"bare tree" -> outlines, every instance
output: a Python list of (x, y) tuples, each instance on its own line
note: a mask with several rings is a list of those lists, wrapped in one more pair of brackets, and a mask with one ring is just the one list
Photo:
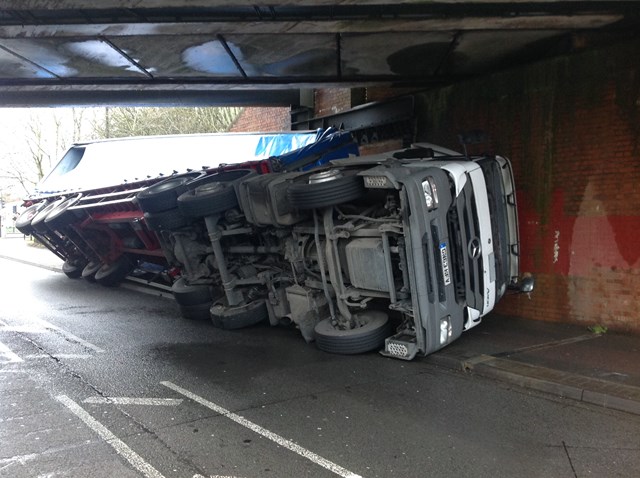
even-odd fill
[(242, 109), (226, 107), (196, 107), (192, 108), (180, 107), (166, 108), (147, 107), (143, 108), (109, 108), (105, 110), (104, 120), (94, 125), (96, 135), (104, 138), (115, 137), (158, 135), (222, 132), (228, 131), (236, 120)]
[[(72, 117), (73, 133), (72, 140), (74, 143), (80, 141), (83, 137), (83, 127), (85, 124), (84, 120), (86, 109), (72, 108)], [(61, 149), (66, 149), (66, 143), (65, 143)]]
[(2, 145), (2, 159), (0, 163), (0, 176), (5, 184), (10, 184), (18, 185), (22, 191), (29, 193), (50, 169), (53, 163), (67, 148), (70, 141), (76, 141), (81, 138), (82, 132), (84, 110), (73, 109), (70, 114), (64, 110), (49, 110), (31, 114), (23, 128), (25, 135), (23, 141), (17, 141), (13, 138), (3, 138)]
[(43, 127), (38, 118), (32, 115), (25, 129), (26, 135), (24, 145), (27, 149), (13, 151), (9, 148), (5, 148), (5, 156), (3, 159), (0, 174), (8, 183), (18, 184), (24, 192), (29, 192), (44, 175), (50, 166), (51, 162), (51, 158), (44, 143)]

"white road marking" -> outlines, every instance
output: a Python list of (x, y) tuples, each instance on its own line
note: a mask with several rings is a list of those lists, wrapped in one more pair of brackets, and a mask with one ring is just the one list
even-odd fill
[(91, 397), (84, 399), (82, 403), (101, 404), (136, 405), (153, 406), (175, 406), (180, 405), (183, 401), (183, 399), (162, 398), (144, 398), (122, 397)]
[(162, 381), (161, 384), (212, 410), (246, 428), (262, 436), (326, 469), (343, 478), (362, 478), (362, 477), (314, 453), (307, 449), (240, 416), (179, 386), (168, 381)]
[(7, 360), (6, 362), (13, 363), (23, 362), (23, 359), (20, 357), (15, 353), (7, 346), (1, 342), (0, 343), (0, 357), (4, 356)]
[(38, 319), (38, 322), (42, 324), (46, 328), (50, 330), (55, 331), (65, 336), (69, 339), (86, 347), (99, 353), (105, 352), (103, 349), (81, 338), (42, 319)]
[(107, 443), (136, 469), (147, 478), (164, 478), (164, 476), (129, 447), (122, 441), (75, 402), (65, 395), (61, 395), (54, 398), (64, 405)]
[[(225, 475), (209, 475), (209, 478), (238, 478), (240, 477)], [(206, 477), (200, 474), (197, 474), (192, 477), (194, 478), (206, 478)]]
[[(124, 288), (149, 295), (166, 298), (173, 300), (174, 297), (169, 286), (166, 290), (159, 290), (157, 285), (151, 286), (147, 285), (147, 281), (138, 278), (128, 277), (126, 282), (121, 283), (120, 287)], [(135, 281), (145, 285), (139, 285), (128, 281)]]

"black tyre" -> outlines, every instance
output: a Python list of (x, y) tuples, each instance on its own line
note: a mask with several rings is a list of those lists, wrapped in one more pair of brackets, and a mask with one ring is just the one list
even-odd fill
[(186, 184), (201, 175), (203, 173), (197, 172), (193, 172), (171, 177), (153, 185), (140, 192), (136, 197), (140, 209), (144, 212), (156, 213), (173, 209), (177, 207), (177, 198), (188, 189)]
[(188, 225), (192, 222), (192, 219), (184, 216), (177, 207), (171, 210), (154, 213), (145, 212), (144, 215), (145, 221), (150, 229), (155, 231), (166, 230), (170, 230), (168, 231), (179, 229)]
[[(346, 172), (337, 172), (337, 170), (327, 170), (320, 173), (299, 177), (307, 181), (320, 177), (321, 182), (295, 182), (288, 187), (287, 195), (293, 207), (300, 209), (310, 209), (328, 207), (348, 202), (362, 197), (366, 192), (362, 177), (352, 174), (340, 175)], [(334, 177), (330, 177), (333, 173)]]
[(207, 285), (188, 285), (184, 278), (179, 278), (172, 286), (172, 293), (177, 303), (182, 306), (189, 306), (207, 303), (211, 304), (213, 298), (211, 287)]
[(379, 349), (383, 346), (385, 340), (392, 332), (388, 317), (384, 312), (376, 311), (369, 311), (359, 314), (359, 318), (360, 326), (350, 330), (341, 330), (334, 327), (331, 323), (331, 319), (326, 319), (318, 323), (315, 328), (316, 341), (317, 347), (321, 350), (329, 353), (342, 354), (357, 354)]
[(31, 225), (31, 223), (34, 218), (46, 205), (46, 203), (42, 202), (40, 203), (34, 204), (23, 211), (16, 221), (15, 225), (18, 230), (22, 233), (26, 235), (31, 235), (34, 231)]
[(59, 199), (55, 201), (48, 204), (36, 214), (33, 218), (31, 222), (31, 227), (35, 232), (43, 234), (49, 232), (49, 230), (45, 222), (45, 220), (49, 213), (61, 204), (65, 199)]
[(210, 308), (213, 302), (209, 301), (204, 303), (192, 305), (179, 305), (179, 307), (182, 317), (191, 320), (210, 320)]
[(231, 307), (226, 305), (226, 299), (223, 299), (213, 304), (210, 311), (211, 319), (214, 326), (222, 329), (229, 330), (238, 329), (254, 325), (264, 321), (268, 318), (268, 312), (266, 303), (263, 299), (255, 300), (247, 304)]
[(233, 171), (226, 171), (201, 178), (190, 183), (189, 185), (191, 189), (183, 194), (178, 199), (178, 206), (181, 212), (186, 216), (194, 218), (199, 218), (224, 212), (239, 205), (236, 193), (236, 187), (237, 183), (255, 173), (251, 170), (235, 170)]
[(52, 230), (59, 230), (60, 228), (78, 220), (77, 216), (73, 212), (68, 210), (71, 207), (77, 204), (82, 197), (82, 193), (65, 200), (51, 210), (44, 220), (47, 227)]
[(81, 277), (83, 270), (86, 265), (86, 261), (75, 260), (77, 261), (68, 260), (63, 263), (62, 268), (63, 273), (69, 278), (74, 279)]
[(98, 271), (103, 265), (99, 262), (91, 261), (84, 267), (81, 273), (82, 278), (90, 282), (95, 282), (95, 276)]
[(95, 273), (95, 281), (101, 285), (110, 287), (118, 285), (130, 273), (133, 268), (133, 265), (127, 256), (120, 256), (116, 261), (110, 264), (105, 264)]

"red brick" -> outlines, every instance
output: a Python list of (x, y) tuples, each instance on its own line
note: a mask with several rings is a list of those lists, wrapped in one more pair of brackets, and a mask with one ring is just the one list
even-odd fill
[(249, 107), (244, 109), (241, 113), (231, 129), (232, 132), (260, 132), (289, 131), (291, 128), (290, 113), (290, 107)]
[[(531, 296), (510, 296), (497, 306), (500, 313), (535, 319), (577, 323), (587, 325), (602, 324), (618, 330), (640, 333), (640, 247), (636, 239), (640, 224), (640, 65), (627, 59), (640, 57), (640, 42), (631, 42), (609, 48), (553, 60), (494, 75), (422, 95), (426, 109), (420, 117), (419, 129), (430, 141), (458, 149), (456, 134), (463, 130), (480, 129), (490, 134), (489, 144), (469, 148), (476, 152), (491, 150), (512, 158), (517, 185), (521, 224), (522, 262), (537, 278), (537, 288)], [(555, 232), (560, 230), (558, 262), (554, 263)], [(590, 71), (590, 76), (584, 78), (583, 71)]]

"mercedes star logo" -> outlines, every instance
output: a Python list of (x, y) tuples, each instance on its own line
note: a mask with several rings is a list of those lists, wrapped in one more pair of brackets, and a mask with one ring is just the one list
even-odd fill
[(470, 240), (468, 246), (468, 250), (470, 258), (474, 260), (478, 258), (480, 256), (481, 250), (481, 246), (479, 238), (475, 237), (474, 238)]

